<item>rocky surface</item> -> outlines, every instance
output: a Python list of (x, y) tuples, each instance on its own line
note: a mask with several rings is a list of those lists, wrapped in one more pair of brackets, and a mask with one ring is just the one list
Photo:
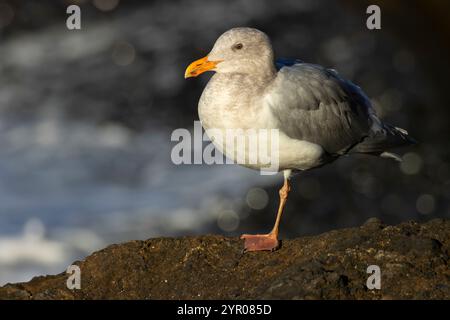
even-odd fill
[[(170, 140), (172, 130), (191, 127), (198, 118), (197, 103), (210, 74), (188, 81), (183, 76), (186, 66), (195, 59), (205, 55), (222, 32), (235, 26), (252, 26), (262, 29), (271, 37), (277, 57), (291, 57), (333, 68), (366, 91), (382, 119), (404, 128), (421, 143), (417, 146), (394, 152), (405, 155), (402, 165), (375, 157), (348, 157), (293, 179), (292, 193), (283, 218), (283, 238), (293, 238), (300, 234), (318, 234), (332, 229), (359, 225), (373, 215), (390, 224), (415, 219), (450, 218), (450, 149), (447, 144), (450, 133), (449, 57), (450, 53), (450, 1), (408, 1), (407, 7), (400, 1), (376, 1), (382, 8), (382, 30), (368, 30), (365, 21), (370, 0), (314, 1), (283, 0), (275, 1), (246, 0), (170, 1), (79, 1), (82, 12), (82, 31), (67, 31), (67, 0), (16, 1), (0, 0), (0, 248), (16, 253), (0, 259), (0, 284), (29, 280), (32, 274), (54, 274), (65, 268), (68, 263), (112, 243), (165, 235), (217, 233), (230, 232), (221, 222), (231, 220), (233, 225), (239, 224), (234, 234), (264, 230), (271, 225), (278, 205), (278, 191), (283, 179), (271, 180), (249, 170), (226, 166), (173, 165), (170, 152), (177, 142)], [(30, 252), (25, 231), (32, 225), (42, 226), (41, 241), (31, 240), (42, 251), (53, 252), (50, 261), (44, 253)], [(99, 10), (94, 3), (120, 3), (113, 11)], [(11, 23), (5, 26), (6, 7), (13, 8)]]
[[(65, 272), (57, 275), (37, 277), (26, 283), (10, 284), (0, 288), (0, 299), (399, 299), (450, 299), (450, 271), (449, 267), (450, 239), (450, 221), (435, 219), (423, 224), (409, 222), (394, 226), (383, 225), (379, 220), (372, 218), (360, 227), (332, 231), (316, 236), (283, 241), (281, 248), (275, 252), (262, 252), (242, 253), (242, 240), (213, 235), (178, 238), (159, 238), (112, 245), (89, 256), (85, 260), (74, 262), (81, 268), (81, 290), (70, 290), (65, 286), (68, 276)], [(368, 265), (378, 265), (381, 270), (381, 289), (369, 290), (366, 286)]]

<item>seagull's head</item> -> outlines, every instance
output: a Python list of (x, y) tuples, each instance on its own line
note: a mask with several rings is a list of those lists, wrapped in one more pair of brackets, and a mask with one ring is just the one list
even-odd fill
[(272, 47), (269, 39), (265, 33), (253, 28), (234, 28), (227, 31), (217, 39), (210, 53), (206, 56), (191, 63), (187, 68), (185, 72), (185, 78), (191, 77), (195, 77), (207, 71), (214, 71), (218, 73), (242, 73), (257, 74), (273, 72), (274, 66), (274, 57)]

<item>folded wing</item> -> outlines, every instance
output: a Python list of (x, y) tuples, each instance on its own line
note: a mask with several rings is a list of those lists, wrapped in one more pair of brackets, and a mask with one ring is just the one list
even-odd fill
[(367, 137), (377, 124), (376, 117), (369, 100), (359, 87), (341, 77), (333, 70), (316, 65), (304, 63), (286, 64), (279, 70), (277, 77), (267, 90), (265, 98), (270, 107), (275, 119), (279, 122), (277, 127), (290, 137), (296, 139), (315, 143), (321, 145), (328, 153), (337, 155), (346, 153), (352, 148)]

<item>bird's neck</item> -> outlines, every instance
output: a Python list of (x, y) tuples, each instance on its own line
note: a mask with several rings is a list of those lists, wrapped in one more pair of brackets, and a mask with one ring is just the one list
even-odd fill
[(265, 87), (272, 82), (275, 78), (277, 72), (274, 65), (270, 65), (263, 68), (255, 69), (248, 71), (244, 69), (238, 71), (217, 73), (215, 76), (219, 81), (221, 80), (231, 85), (235, 84), (234, 85), (238, 87), (249, 84), (249, 83), (254, 84), (252, 87), (256, 89)]

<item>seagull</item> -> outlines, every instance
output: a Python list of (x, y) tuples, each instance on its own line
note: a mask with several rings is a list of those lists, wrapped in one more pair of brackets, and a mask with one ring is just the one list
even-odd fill
[[(195, 61), (188, 66), (185, 72), (185, 78), (195, 77), (207, 71), (215, 72), (202, 93), (198, 106), (199, 117), (202, 125), (206, 132), (213, 129), (276, 129), (278, 133), (278, 165), (277, 172), (283, 172), (284, 182), (279, 192), (280, 202), (273, 230), (266, 234), (243, 234), (245, 251), (273, 251), (279, 248), (279, 225), (290, 190), (290, 178), (296, 173), (319, 167), (332, 162), (340, 157), (355, 154), (364, 154), (401, 160), (399, 156), (388, 151), (392, 148), (414, 144), (415, 140), (409, 136), (407, 131), (383, 122), (379, 119), (366, 94), (356, 85), (340, 76), (336, 71), (316, 64), (306, 63), (297, 59), (275, 59), (271, 43), (265, 32), (252, 28), (240, 27), (228, 30), (217, 39), (211, 51), (205, 57)], [(225, 149), (223, 139), (212, 140), (216, 147), (221, 151)], [(236, 152), (225, 152), (226, 156), (236, 160)], [(258, 163), (245, 166), (255, 169), (262, 166)]]

